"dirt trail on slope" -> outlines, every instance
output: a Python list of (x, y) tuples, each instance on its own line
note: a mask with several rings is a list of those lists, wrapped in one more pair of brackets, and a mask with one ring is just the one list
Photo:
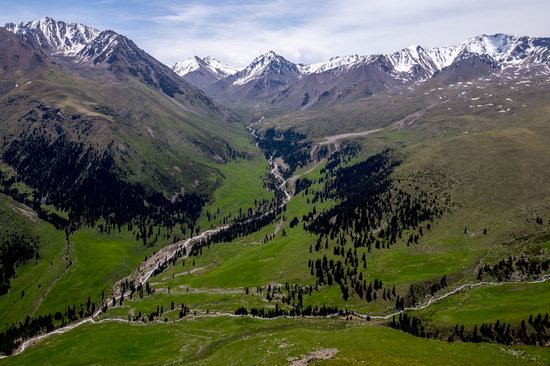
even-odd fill
[(377, 132), (382, 130), (382, 128), (379, 129), (369, 130), (359, 132), (342, 134), (323, 137), (324, 141), (321, 142), (317, 145), (324, 145), (331, 144), (335, 143), (340, 140), (349, 139), (353, 138), (366, 136)]
[(419, 119), (425, 112), (434, 107), (440, 104), (445, 103), (448, 101), (443, 101), (445, 102), (431, 104), (408, 115), (399, 120), (392, 123), (390, 127), (393, 129), (401, 130), (403, 128), (411, 125)]

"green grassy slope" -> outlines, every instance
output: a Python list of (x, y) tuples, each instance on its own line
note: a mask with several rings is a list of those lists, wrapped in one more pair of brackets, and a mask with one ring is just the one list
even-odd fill
[(550, 284), (548, 282), (533, 284), (521, 284), (513, 283), (492, 287), (477, 288), (457, 294), (442, 301), (431, 307), (418, 312), (414, 315), (420, 316), (431, 324), (449, 327), (454, 327), (456, 323), (472, 327), (476, 324), (500, 321), (519, 325), (522, 320), (527, 320), (532, 313), (535, 317), (538, 313), (546, 313), (550, 307)]
[(0, 296), (0, 312), (2, 320), (0, 324), (0, 330), (14, 322), (23, 321), (26, 315), (32, 315), (38, 312), (44, 297), (48, 294), (52, 286), (65, 271), (67, 264), (64, 258), (64, 234), (38, 218), (34, 212), (27, 207), (17, 203), (5, 195), (0, 194), (0, 235), (4, 235), (2, 230), (7, 229), (31, 234), (40, 237), (39, 253), (40, 257), (36, 262), (33, 258), (16, 269), (16, 277), (11, 280), (11, 288), (7, 294)]

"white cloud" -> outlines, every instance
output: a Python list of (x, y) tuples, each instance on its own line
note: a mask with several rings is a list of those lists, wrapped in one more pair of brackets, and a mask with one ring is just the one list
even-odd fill
[(392, 0), (304, 1), (280, 1), (266, 3), (222, 4), (196, 4), (170, 9), (171, 13), (153, 18), (165, 36), (161, 37), (142, 38), (143, 46), (153, 54), (168, 63), (193, 55), (211, 55), (239, 66), (247, 65), (256, 55), (271, 49), (294, 61), (307, 63), (323, 61), (334, 55), (356, 53), (363, 54), (392, 52), (412, 44), (434, 46), (459, 42), (469, 37), (483, 33), (489, 34), (498, 32), (544, 36), (549, 35), (546, 16), (550, 11), (550, 1), (528, 0), (521, 2), (506, 0), (492, 1), (468, 0), (439, 0), (403, 1)]
[[(131, 2), (103, 0), (100, 7), (92, 4), (58, 7), (26, 7), (19, 4), (19, 13), (10, 7), (0, 18), (15, 21), (32, 18), (32, 14), (48, 15), (68, 21), (81, 21), (103, 29), (110, 28), (131, 38), (141, 47), (165, 63), (170, 64), (193, 55), (210, 55), (237, 66), (244, 66), (262, 52), (273, 50), (293, 61), (307, 63), (324, 61), (335, 55), (354, 54), (389, 53), (415, 43), (428, 47), (460, 42), (469, 37), (481, 34), (504, 33), (539, 36), (550, 36), (547, 16), (550, 12), (550, 1), (546, 0), (378, 0), (243, 0), (194, 0), (174, 5), (175, 1), (159, 0), (153, 2), (138, 0)], [(109, 8), (109, 3), (119, 7), (124, 2), (126, 9)]]

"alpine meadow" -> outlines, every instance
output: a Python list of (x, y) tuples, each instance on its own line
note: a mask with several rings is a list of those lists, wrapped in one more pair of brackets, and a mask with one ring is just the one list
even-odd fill
[(0, 365), (549, 365), (550, 359), (550, 32), (546, 1), (410, 1), (242, 1), (50, 1), (0, 2), (0, 119)]

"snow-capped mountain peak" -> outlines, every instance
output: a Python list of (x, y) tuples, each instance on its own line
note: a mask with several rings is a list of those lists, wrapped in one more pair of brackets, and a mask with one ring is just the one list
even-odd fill
[(301, 73), (298, 66), (272, 51), (269, 51), (255, 58), (252, 63), (242, 70), (235, 74), (236, 78), (234, 82), (235, 85), (240, 85), (245, 84), (254, 79), (267, 75), (275, 76), (282, 79), (293, 78), (298, 77)]
[(462, 43), (467, 50), (472, 53), (485, 54), (498, 59), (500, 55), (507, 54), (517, 41), (517, 38), (509, 35), (501, 34), (496, 34), (494, 35), (483, 35), (472, 38)]
[(288, 61), (283, 57), (277, 54), (273, 51), (269, 51), (255, 58), (249, 66), (242, 71), (249, 70), (260, 70), (264, 68), (273, 63), (282, 65), (293, 64), (289, 61)]
[(31, 41), (35, 42), (43, 48), (49, 50), (53, 53), (58, 53), (70, 56), (75, 56), (80, 52), (94, 39), (100, 34), (99, 30), (82, 24), (72, 23), (66, 23), (61, 21), (57, 21), (49, 17), (46, 17), (36, 21), (22, 22), (19, 24), (9, 23), (5, 25), (6, 29), (26, 38)]
[(182, 61), (177, 62), (172, 66), (172, 70), (182, 77), (194, 71), (199, 69), (202, 61), (198, 56), (193, 56), (189, 58)]
[(202, 58), (198, 56), (192, 56), (192, 57), (176, 63), (172, 66), (172, 70), (181, 77), (192, 84), (202, 89), (206, 89), (211, 85), (238, 72), (236, 68), (223, 63), (215, 58), (209, 56)]
[(389, 59), (395, 71), (401, 73), (406, 73), (411, 72), (414, 66), (420, 64), (429, 68), (433, 70), (433, 66), (429, 56), (423, 48), (417, 45), (413, 45), (387, 56)]
[(226, 76), (232, 75), (238, 72), (238, 69), (223, 63), (215, 58), (208, 56), (201, 58), (197, 56), (193, 56), (185, 60), (175, 63), (172, 68), (174, 72), (183, 77), (184, 76), (194, 71), (198, 70), (202, 68), (221, 78), (228, 77)]

